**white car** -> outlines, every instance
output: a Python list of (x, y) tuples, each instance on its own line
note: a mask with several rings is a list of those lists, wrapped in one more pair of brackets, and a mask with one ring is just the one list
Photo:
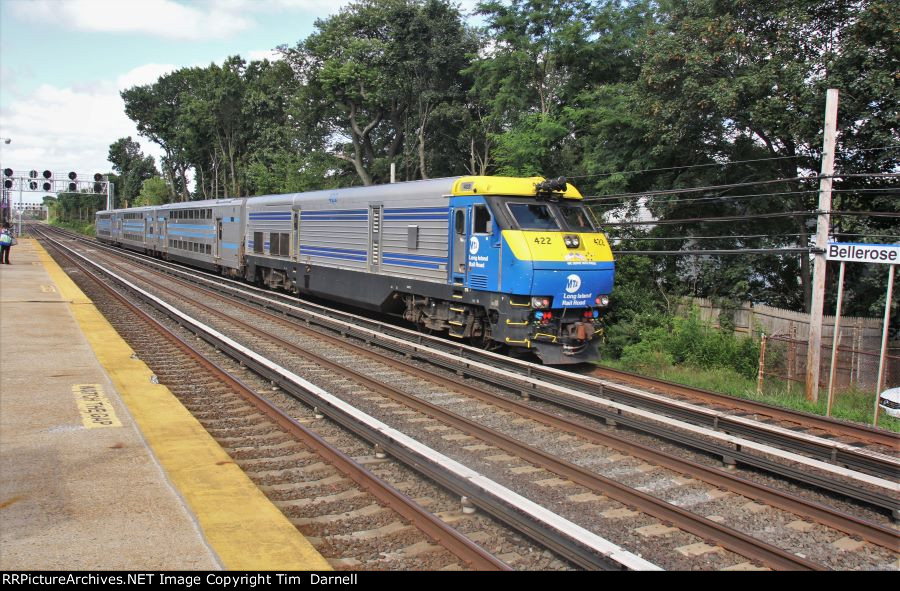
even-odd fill
[(900, 387), (896, 387), (885, 390), (880, 394), (879, 403), (880, 407), (890, 416), (900, 418)]

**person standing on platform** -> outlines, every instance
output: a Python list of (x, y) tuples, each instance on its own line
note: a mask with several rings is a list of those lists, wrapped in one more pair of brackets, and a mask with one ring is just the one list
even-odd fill
[(5, 225), (0, 232), (0, 264), (10, 264), (9, 257), (11, 248), (16, 242), (9, 229), (8, 225)]

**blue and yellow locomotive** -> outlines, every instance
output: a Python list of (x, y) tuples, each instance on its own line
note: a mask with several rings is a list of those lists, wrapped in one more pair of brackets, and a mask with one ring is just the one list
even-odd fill
[[(402, 317), (425, 329), (489, 348), (508, 347), (533, 351), (544, 363), (561, 364), (588, 361), (597, 358), (596, 331), (613, 285), (614, 263), (610, 247), (576, 189), (561, 179), (471, 176), (374, 186), (183, 204), (98, 212), (98, 239), (219, 270), (267, 286), (315, 296)], [(183, 211), (198, 212), (189, 225), (193, 240), (185, 241), (168, 235), (184, 217)], [(128, 237), (116, 235), (119, 223), (125, 229), (126, 215), (143, 220), (146, 243), (136, 242), (138, 226), (131, 218)]]

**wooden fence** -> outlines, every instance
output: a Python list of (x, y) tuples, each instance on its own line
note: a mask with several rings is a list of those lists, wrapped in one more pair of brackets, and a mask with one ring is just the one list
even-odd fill
[[(758, 337), (762, 332), (772, 338), (771, 345), (781, 342), (784, 351), (766, 362), (766, 373), (789, 381), (802, 381), (805, 374), (806, 352), (809, 335), (809, 318), (807, 314), (768, 306), (745, 303), (735, 309), (724, 309), (705, 298), (684, 298), (678, 305), (679, 313), (686, 313), (692, 306), (698, 309), (702, 320), (715, 327), (731, 325), (735, 333)], [(850, 317), (842, 316), (841, 320), (836, 382), (839, 389), (854, 385), (865, 388), (875, 388), (883, 326), (883, 318)], [(827, 384), (834, 331), (834, 316), (825, 316), (823, 321), (820, 383)], [(900, 335), (894, 334), (888, 344), (888, 353), (885, 386), (900, 386)]]

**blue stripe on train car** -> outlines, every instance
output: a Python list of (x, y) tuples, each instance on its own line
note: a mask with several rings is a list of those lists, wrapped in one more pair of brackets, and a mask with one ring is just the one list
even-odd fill
[(384, 219), (387, 221), (408, 221), (413, 222), (418, 221), (447, 220), (447, 215), (395, 215), (390, 215), (385, 212)]
[(400, 214), (425, 213), (448, 213), (450, 208), (442, 207), (431, 207), (429, 208), (385, 208), (385, 213)]
[(359, 261), (365, 262), (367, 259), (367, 253), (364, 251), (338, 248), (314, 247), (300, 244), (300, 255), (313, 256), (317, 257)]
[(187, 231), (177, 230), (170, 228), (167, 233), (172, 236), (181, 236), (201, 238), (207, 238), (215, 236), (215, 232), (203, 232)]
[(198, 224), (184, 224), (175, 222), (169, 224), (169, 228), (184, 229), (208, 230), (212, 231), (216, 227), (212, 225)]
[(324, 216), (333, 215), (368, 215), (368, 210), (364, 209), (349, 209), (347, 210), (301, 210), (301, 216), (306, 217)]
[(365, 221), (369, 218), (365, 215), (350, 215), (346, 216), (317, 216), (313, 218), (301, 218), (301, 221), (308, 223), (315, 221)]
[(383, 264), (392, 266), (407, 267), (421, 268), (425, 269), (440, 270), (440, 265), (436, 264), (412, 262), (403, 260), (403, 261), (387, 257), (383, 257), (382, 262)]
[(384, 258), (407, 259), (414, 261), (427, 262), (440, 264), (441, 263), (447, 264), (448, 260), (447, 256), (434, 256), (413, 254), (390, 252), (385, 251), (383, 254)]
[(291, 218), (291, 212), (260, 212), (258, 213), (250, 213), (248, 218), (252, 221), (289, 221)]

